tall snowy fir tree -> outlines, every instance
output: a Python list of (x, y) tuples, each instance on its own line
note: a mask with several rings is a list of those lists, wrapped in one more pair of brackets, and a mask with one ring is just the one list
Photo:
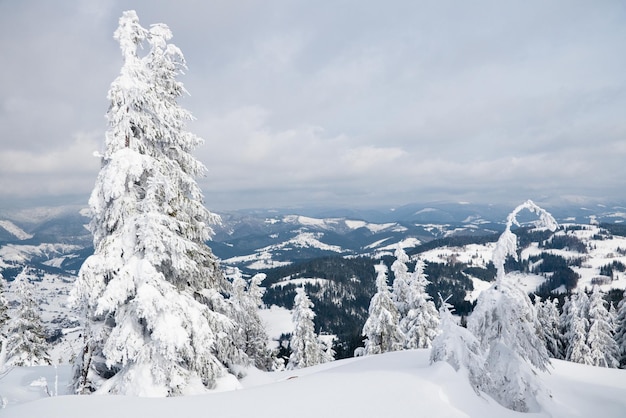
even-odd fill
[(619, 348), (614, 338), (615, 331), (610, 313), (606, 306), (607, 302), (603, 299), (603, 295), (598, 286), (594, 286), (592, 294), (589, 301), (589, 330), (587, 336), (587, 341), (590, 351), (591, 364), (595, 366), (615, 368), (619, 366)]
[[(77, 357), (74, 384), (79, 393), (93, 392), (161, 396), (180, 395), (191, 382), (200, 382), (206, 388), (213, 388), (217, 379), (227, 373), (227, 367), (245, 361), (245, 354), (235, 347), (233, 322), (224, 315), (224, 295), (229, 293), (229, 283), (220, 271), (216, 259), (205, 242), (212, 232), (209, 226), (219, 219), (204, 208), (202, 195), (195, 178), (205, 172), (205, 167), (190, 154), (202, 140), (183, 128), (192, 115), (179, 106), (176, 100), (186, 92), (177, 78), (185, 64), (181, 51), (168, 42), (172, 35), (165, 24), (152, 25), (149, 30), (142, 27), (134, 10), (123, 13), (114, 36), (120, 45), (124, 59), (120, 75), (113, 82), (108, 94), (110, 105), (102, 166), (89, 202), (92, 215), (90, 226), (94, 242), (94, 254), (83, 263), (72, 296), (74, 303), (82, 309), (85, 320), (85, 345)], [(147, 51), (142, 57), (139, 53), (145, 46)]]
[(624, 368), (626, 365), (626, 291), (623, 292), (622, 299), (618, 305), (617, 314), (615, 320), (615, 332), (614, 339), (617, 344), (619, 352), (619, 357), (620, 367)]
[(489, 375), (490, 381), (487, 387), (481, 388), (505, 407), (518, 411), (535, 411), (538, 407), (536, 395), (543, 388), (535, 370), (546, 371), (550, 362), (546, 348), (540, 338), (540, 325), (533, 305), (528, 296), (518, 284), (521, 273), (506, 273), (504, 267), (507, 256), (517, 258), (517, 236), (510, 230), (513, 225), (519, 225), (516, 217), (520, 211), (526, 209), (538, 215), (539, 219), (536, 226), (555, 230), (558, 225), (551, 215), (530, 200), (515, 208), (508, 217), (506, 226), (495, 247), (492, 259), (497, 270), (496, 283), (479, 295), (476, 307), (468, 321), (468, 327), (478, 339), (487, 354), (485, 370)]
[(320, 340), (319, 336), (315, 333), (314, 322), (314, 318), (315, 314), (312, 309), (314, 306), (303, 287), (296, 288), (296, 295), (294, 301), (294, 308), (292, 318), (294, 325), (294, 331), (290, 342), (290, 346), (292, 351), (287, 365), (287, 369), (296, 369), (313, 366), (331, 360), (325, 352), (325, 346)]
[(49, 365), (53, 363), (48, 352), (49, 347), (46, 339), (45, 330), (41, 318), (39, 310), (39, 305), (34, 296), (34, 287), (25, 277), (19, 281), (17, 294), (19, 299), (19, 307), (9, 322), (7, 328), (8, 330), (6, 362), (8, 366), (30, 366)]
[(404, 347), (408, 349), (423, 348), (429, 348), (438, 331), (439, 321), (439, 315), (435, 305), (430, 296), (426, 291), (426, 287), (428, 283), (426, 276), (424, 272), (425, 266), (424, 262), (419, 258), (415, 265), (415, 270), (410, 276), (408, 287), (407, 311), (404, 317), (400, 318), (400, 329), (404, 336)]
[(399, 314), (397, 308), (392, 299), (391, 294), (387, 280), (387, 267), (381, 262), (376, 268), (377, 274), (376, 285), (377, 291), (371, 299), (369, 307), (369, 314), (363, 328), (362, 335), (365, 336), (365, 354), (368, 355), (400, 350), (403, 349), (404, 341), (404, 337), (399, 327)]

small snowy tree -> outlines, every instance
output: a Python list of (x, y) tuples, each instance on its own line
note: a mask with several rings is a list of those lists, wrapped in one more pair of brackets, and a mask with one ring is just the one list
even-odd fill
[(420, 259), (418, 259), (415, 266), (415, 271), (410, 277), (408, 284), (408, 299), (406, 305), (408, 309), (405, 316), (400, 318), (400, 329), (405, 338), (404, 347), (408, 349), (421, 348), (429, 348), (438, 331), (439, 317), (437, 310), (430, 296), (426, 291), (426, 287), (428, 284), (424, 270), (424, 262)]
[(620, 368), (626, 366), (626, 290), (622, 295), (622, 299), (617, 306), (617, 314), (615, 318), (615, 333), (614, 338), (618, 348), (620, 357), (619, 358)]
[(484, 354), (479, 341), (476, 338), (469, 330), (458, 325), (453, 316), (450, 310), (451, 306), (442, 300), (439, 311), (440, 315), (439, 330), (438, 335), (433, 339), (430, 360), (431, 364), (440, 361), (446, 361), (457, 371), (464, 373), (469, 380), (473, 388), (478, 392), (480, 388), (489, 387), (488, 382), (489, 376), (484, 373), (484, 365), (485, 361)]
[(401, 319), (405, 317), (409, 311), (410, 289), (411, 276), (408, 270), (407, 263), (410, 261), (408, 256), (400, 244), (398, 244), (395, 251), (395, 260), (391, 266), (391, 271), (393, 272), (394, 278), (392, 289), (392, 298), (397, 308), (399, 316)]
[(589, 330), (587, 336), (587, 341), (590, 351), (589, 355), (591, 360), (591, 364), (595, 366), (615, 368), (619, 366), (619, 348), (614, 338), (614, 329), (610, 315), (606, 307), (606, 303), (598, 286), (595, 286), (589, 301)]
[(616, 341), (618, 348), (620, 357), (619, 358), (620, 366), (622, 367), (626, 366), (626, 291), (622, 294), (622, 299), (618, 305), (617, 314), (615, 320), (615, 331), (614, 340)]
[(558, 224), (550, 214), (529, 200), (516, 208), (508, 216), (506, 226), (495, 247), (493, 254), (493, 261), (497, 270), (496, 283), (479, 295), (476, 307), (468, 321), (468, 327), (478, 339), (487, 354), (485, 370), (491, 378), (488, 386), (481, 388), (504, 406), (517, 411), (530, 411), (538, 408), (535, 396), (543, 388), (534, 369), (545, 372), (550, 362), (546, 348), (539, 336), (541, 332), (535, 309), (527, 294), (522, 290), (518, 283), (521, 277), (519, 273), (506, 274), (504, 267), (506, 258), (510, 256), (517, 258), (517, 237), (511, 230), (512, 225), (519, 225), (516, 217), (521, 210), (527, 209), (539, 216), (538, 226), (555, 230)]
[(365, 342), (365, 354), (368, 355), (400, 350), (403, 348), (404, 337), (399, 328), (399, 315), (396, 306), (392, 300), (390, 290), (387, 281), (387, 268), (382, 262), (376, 267), (377, 273), (376, 286), (377, 290), (370, 302), (369, 311), (369, 315), (363, 327), (362, 335), (366, 337)]
[(235, 269), (232, 285), (232, 294), (230, 300), (232, 307), (232, 313), (230, 317), (234, 320), (238, 330), (236, 341), (238, 345), (254, 363), (257, 368), (268, 371), (274, 369), (275, 364), (271, 351), (267, 346), (269, 338), (258, 312), (258, 309), (263, 305), (262, 298), (264, 292), (264, 288), (260, 287), (260, 283), (266, 278), (265, 274), (260, 273), (252, 277), (248, 284), (243, 278), (239, 269)]
[(48, 353), (48, 344), (46, 340), (45, 331), (40, 316), (38, 304), (34, 296), (33, 286), (26, 278), (22, 278), (19, 283), (17, 292), (20, 303), (19, 307), (13, 318), (11, 318), (8, 324), (8, 329), (9, 335), (7, 341), (7, 366), (26, 366), (51, 365), (51, 359)]
[(558, 299), (553, 299), (551, 300), (547, 299), (543, 301), (537, 300), (536, 306), (537, 316), (540, 324), (541, 336), (545, 343), (548, 353), (551, 358), (560, 359), (562, 358), (562, 354), (560, 323), (560, 318), (557, 305)]
[(290, 343), (292, 352), (286, 367), (290, 370), (313, 366), (324, 362), (329, 359), (324, 353), (324, 346), (315, 332), (314, 323), (314, 318), (315, 314), (312, 309), (314, 306), (302, 286), (296, 289), (296, 295), (294, 301), (294, 309), (292, 317), (294, 325), (294, 331)]
[[(234, 323), (224, 315), (226, 304), (222, 295), (229, 293), (229, 286), (206, 242), (212, 232), (209, 226), (220, 218), (204, 209), (201, 192), (194, 178), (204, 173), (205, 167), (190, 154), (202, 140), (183, 128), (192, 115), (178, 105), (177, 99), (186, 92), (177, 78), (186, 64), (180, 50), (168, 42), (172, 35), (166, 25), (158, 24), (146, 29), (141, 26), (134, 10), (123, 13), (114, 37), (119, 41), (124, 59), (120, 75), (112, 84), (108, 94), (110, 106), (107, 116), (109, 123), (101, 169), (89, 202), (92, 214), (90, 226), (94, 241), (94, 254), (87, 259), (81, 268), (72, 296), (73, 302), (82, 309), (85, 321), (85, 345), (76, 358), (74, 384), (78, 392), (87, 393), (97, 390), (101, 392), (157, 396), (180, 394), (193, 381), (199, 381), (207, 388), (213, 388), (217, 378), (228, 372), (226, 368), (245, 360), (245, 355), (234, 345)], [(140, 56), (138, 50), (148, 45), (146, 56)]]
[(564, 339), (566, 343), (565, 356), (566, 360), (578, 363), (587, 364), (593, 364), (590, 355), (591, 351), (587, 339), (589, 328), (588, 312), (589, 310), (589, 299), (585, 292), (578, 292), (571, 295), (564, 306), (563, 314), (561, 316), (562, 327), (564, 330)]
[(569, 332), (567, 335), (568, 345), (566, 356), (566, 360), (583, 364), (592, 364), (591, 355), (591, 351), (587, 343), (586, 337), (588, 326), (588, 319), (580, 316), (574, 316), (571, 321)]
[(0, 373), (4, 370), (6, 359), (6, 341), (8, 333), (6, 328), (9, 320), (8, 309), (8, 302), (4, 295), (4, 278), (0, 272)]

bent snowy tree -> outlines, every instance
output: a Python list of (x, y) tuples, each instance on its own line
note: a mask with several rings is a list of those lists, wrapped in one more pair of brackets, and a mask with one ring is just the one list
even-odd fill
[(482, 349), (486, 352), (485, 371), (490, 377), (484, 380), (481, 389), (488, 393), (504, 406), (517, 411), (533, 411), (538, 408), (536, 397), (542, 386), (535, 371), (546, 371), (550, 363), (545, 345), (539, 337), (541, 330), (536, 311), (529, 297), (518, 284), (521, 273), (515, 272), (507, 274), (504, 267), (506, 258), (510, 256), (517, 259), (517, 237), (511, 230), (512, 225), (518, 225), (517, 216), (521, 210), (526, 209), (538, 215), (537, 227), (556, 230), (558, 224), (550, 214), (529, 200), (515, 208), (508, 217), (505, 229), (496, 244), (493, 254), (493, 261), (497, 270), (496, 283), (480, 294), (475, 309), (468, 321), (468, 327), (480, 341)]
[[(185, 129), (185, 123), (192, 118), (190, 113), (179, 106), (176, 100), (186, 92), (177, 78), (186, 64), (181, 51), (167, 41), (173, 36), (167, 26), (158, 23), (147, 30), (141, 26), (135, 11), (126, 11), (121, 18), (114, 37), (119, 41), (124, 59), (120, 75), (114, 80), (108, 94), (110, 105), (107, 115), (109, 123), (100, 173), (89, 201), (92, 217), (90, 225), (94, 241), (94, 254), (87, 259), (81, 268), (72, 298), (83, 311), (85, 320), (85, 344), (76, 361), (74, 385), (77, 391), (161, 396), (181, 394), (191, 381), (212, 389), (217, 378), (227, 373), (227, 367), (244, 361), (246, 355), (234, 344), (232, 323), (221, 309), (225, 306), (222, 295), (229, 294), (229, 283), (220, 271), (216, 259), (205, 242), (212, 232), (209, 225), (218, 221), (218, 217), (205, 209), (201, 192), (195, 180), (206, 168), (190, 154), (202, 140)], [(137, 52), (145, 48), (148, 52), (141, 56)]]

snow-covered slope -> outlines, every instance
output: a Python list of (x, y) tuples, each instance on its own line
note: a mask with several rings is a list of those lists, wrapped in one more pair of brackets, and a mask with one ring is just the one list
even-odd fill
[(504, 418), (529, 416), (558, 418), (583, 417), (622, 418), (626, 409), (626, 370), (600, 368), (556, 361), (552, 373), (540, 375), (549, 391), (540, 396), (541, 412), (525, 415), (505, 409), (486, 395), (477, 395), (464, 377), (446, 363), (429, 364), (429, 350), (414, 350), (343, 360), (294, 371), (265, 373), (253, 370), (241, 382), (223, 381), (218, 389), (224, 390), (203, 395), (172, 398), (147, 398), (96, 396), (46, 396), (45, 382), (52, 395), (67, 393), (68, 369), (48, 367), (15, 369), (0, 380), (0, 393), (8, 404), (2, 412), (3, 418), (99, 418), (143, 416), (153, 418), (208, 416), (221, 417), (274, 417), (284, 415), (302, 418), (337, 417), (349, 418), (422, 416), (431, 418), (450, 417)]
[(15, 237), (19, 240), (24, 240), (29, 239), (33, 237), (33, 235), (26, 232), (21, 228), (10, 221), (6, 220), (0, 220), (0, 227)]

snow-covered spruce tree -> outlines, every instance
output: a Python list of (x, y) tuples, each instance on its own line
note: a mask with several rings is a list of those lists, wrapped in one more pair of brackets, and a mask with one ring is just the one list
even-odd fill
[(589, 299), (584, 291), (572, 294), (564, 305), (563, 312), (561, 316), (562, 328), (564, 330), (565, 352), (565, 359), (573, 362), (585, 364), (592, 364), (590, 353), (590, 348), (587, 341), (587, 337), (589, 330), (589, 322), (588, 318), (589, 304)]
[(289, 358), (286, 368), (290, 370), (313, 366), (329, 360), (329, 356), (324, 353), (325, 346), (320, 340), (314, 329), (314, 318), (315, 314), (312, 309), (314, 306), (303, 287), (296, 288), (296, 295), (294, 301), (294, 308), (292, 318), (294, 325), (294, 331), (290, 341), (290, 345), (292, 352)]
[[(195, 179), (206, 170), (190, 153), (202, 140), (183, 128), (192, 115), (178, 105), (177, 99), (186, 92), (176, 78), (184, 67), (184, 59), (179, 49), (168, 43), (171, 33), (165, 25), (153, 25), (149, 30), (142, 27), (134, 10), (123, 13), (114, 36), (120, 43), (124, 61), (120, 74), (113, 82), (108, 94), (110, 105), (107, 115), (110, 127), (106, 134), (102, 166), (89, 202), (92, 214), (90, 226), (94, 241), (94, 251), (81, 268), (71, 299), (83, 310), (85, 321), (85, 348), (77, 355), (74, 383), (77, 391), (161, 396), (181, 394), (192, 380), (212, 389), (217, 378), (227, 373), (226, 367), (244, 360), (245, 356), (234, 344), (233, 324), (223, 313), (225, 305), (222, 295), (228, 293), (228, 282), (220, 271), (216, 259), (205, 242), (212, 232), (209, 226), (220, 218), (204, 209), (201, 192)], [(148, 46), (145, 56), (138, 55), (138, 49)]]
[(617, 314), (615, 320), (615, 333), (614, 338), (617, 344), (619, 351), (620, 358), (619, 356), (620, 367), (624, 368), (626, 365), (626, 290), (623, 295), (621, 300), (618, 305)]
[(236, 340), (237, 344), (254, 363), (257, 368), (268, 371), (274, 369), (276, 365), (271, 351), (267, 346), (269, 338), (258, 312), (258, 309), (263, 305), (262, 298), (265, 289), (259, 285), (266, 278), (265, 274), (260, 273), (252, 277), (249, 283), (243, 278), (239, 269), (235, 269), (232, 282), (232, 293), (229, 300), (232, 306), (232, 314), (230, 315), (237, 327)]
[(606, 303), (598, 286), (594, 286), (592, 294), (589, 301), (589, 330), (587, 336), (587, 341), (590, 351), (591, 364), (595, 366), (614, 368), (619, 367), (619, 348), (614, 338), (614, 328)]
[(396, 259), (391, 266), (391, 271), (393, 272), (394, 278), (392, 289), (392, 299), (397, 308), (400, 319), (404, 318), (407, 314), (409, 310), (410, 289), (411, 275), (409, 272), (407, 264), (409, 261), (409, 257), (399, 243), (398, 243), (394, 254)]
[(543, 301), (537, 300), (536, 305), (537, 316), (540, 324), (541, 324), (541, 336), (545, 343), (548, 354), (551, 358), (560, 359), (562, 358), (562, 343), (560, 327), (560, 317), (557, 304), (559, 300), (555, 299), (551, 300), (547, 299)]
[(485, 372), (489, 374), (490, 380), (487, 386), (481, 388), (505, 407), (518, 411), (532, 411), (538, 408), (536, 394), (543, 388), (535, 370), (546, 371), (550, 362), (546, 348), (540, 338), (540, 325), (533, 305), (528, 296), (517, 283), (522, 277), (521, 273), (505, 273), (504, 266), (506, 258), (510, 256), (517, 258), (517, 237), (511, 230), (512, 225), (519, 225), (516, 216), (522, 210), (526, 209), (540, 216), (536, 226), (555, 230), (558, 224), (550, 214), (529, 200), (516, 208), (508, 217), (505, 229), (495, 246), (493, 260), (497, 273), (495, 284), (480, 294), (476, 307), (468, 320), (468, 327), (478, 339), (487, 354)]
[(9, 320), (8, 309), (8, 302), (4, 295), (4, 278), (0, 272), (0, 373), (4, 370), (6, 359), (6, 340), (8, 335), (7, 330), (7, 325)]
[(48, 350), (48, 344), (46, 340), (45, 332), (39, 311), (39, 307), (34, 295), (34, 290), (33, 286), (26, 278), (22, 278), (19, 283), (17, 292), (20, 304), (15, 314), (10, 320), (7, 327), (8, 331), (6, 364), (9, 366), (27, 366), (50, 365), (52, 362)]
[(407, 304), (408, 310), (405, 316), (400, 319), (400, 329), (405, 336), (404, 347), (408, 349), (421, 348), (429, 348), (438, 331), (439, 319), (439, 315), (435, 305), (430, 296), (426, 291), (426, 287), (428, 283), (424, 270), (425, 266), (423, 260), (417, 259), (414, 273), (410, 275), (408, 298)]
[(363, 327), (362, 335), (365, 336), (365, 354), (368, 355), (400, 350), (403, 348), (404, 337), (399, 327), (399, 315), (396, 306), (392, 300), (390, 291), (387, 280), (387, 267), (381, 262), (376, 268), (377, 274), (376, 285), (377, 291), (371, 299), (369, 307), (369, 315)]

